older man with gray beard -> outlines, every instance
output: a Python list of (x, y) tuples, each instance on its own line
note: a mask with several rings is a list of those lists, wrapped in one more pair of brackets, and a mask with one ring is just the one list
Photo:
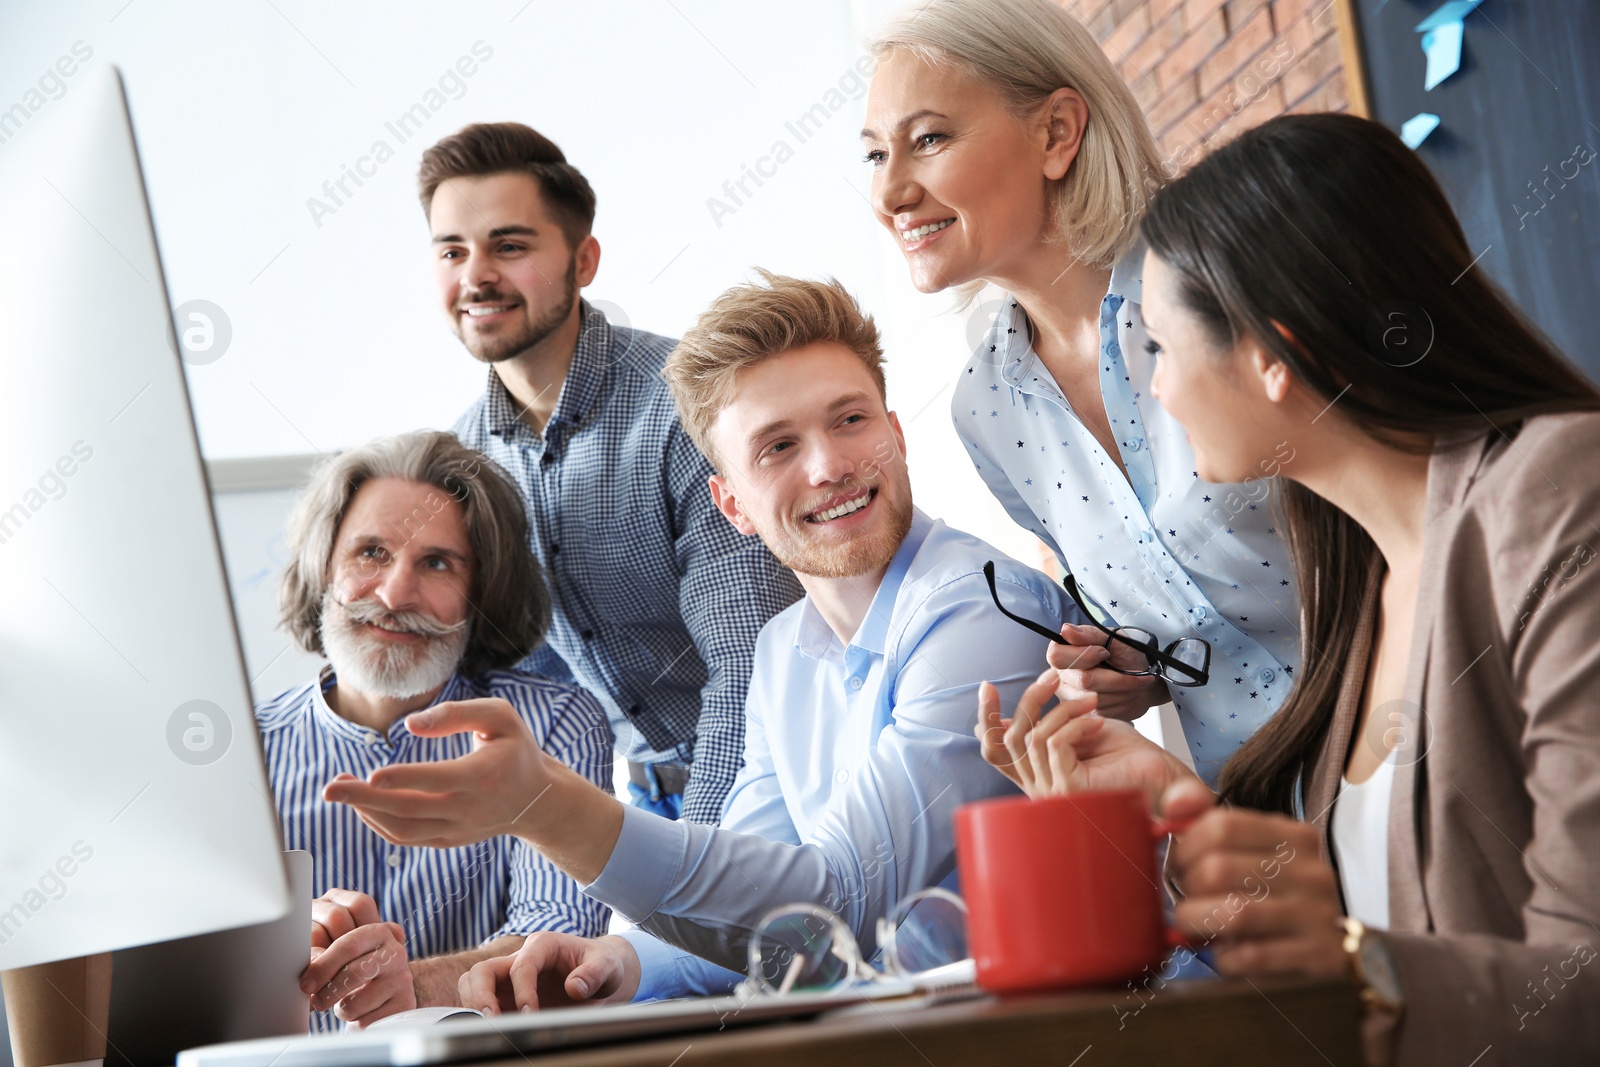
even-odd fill
[(365, 776), (379, 767), (465, 756), (476, 744), (473, 738), (421, 739), (400, 722), (409, 713), (451, 701), (498, 696), (517, 709), (517, 728), (596, 785), (609, 789), (613, 738), (601, 707), (587, 691), (510, 669), (541, 642), (551, 611), (542, 573), (528, 546), (527, 520), (520, 494), (493, 462), (444, 433), (416, 433), (378, 440), (340, 455), (317, 472), (289, 521), (290, 560), (279, 596), (283, 625), (304, 648), (329, 660), (318, 678), (259, 706), (256, 712), (286, 847), (312, 852), (316, 903), (309, 966), (301, 981), (314, 1009), (313, 1029), (356, 1028), (412, 1007), (459, 1004), (456, 979), (476, 962), (512, 950), (536, 930), (593, 936), (604, 932), (609, 910), (582, 895), (575, 883), (531, 847), (511, 837), (493, 837), (474, 846), (442, 850), (392, 846), (364, 825), (350, 808), (321, 800), (322, 787), (337, 776)]

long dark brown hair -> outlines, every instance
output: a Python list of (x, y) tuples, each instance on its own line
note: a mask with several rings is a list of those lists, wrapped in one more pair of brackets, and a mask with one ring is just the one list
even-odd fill
[[(1141, 225), (1148, 247), (1178, 277), (1178, 299), (1199, 317), (1217, 343), (1230, 346), (1247, 336), (1285, 363), (1297, 379), (1330, 402), (1337, 398), (1339, 415), (1389, 447), (1414, 452), (1515, 425), (1538, 414), (1600, 409), (1600, 393), (1504, 296), (1480, 267), (1443, 192), (1426, 166), (1391, 132), (1377, 123), (1344, 114), (1283, 115), (1243, 134), (1158, 193)], [(1342, 681), (1343, 659), (1355, 636), (1361, 602), (1378, 550), (1367, 532), (1348, 515), (1306, 488), (1284, 478), (1279, 499), (1302, 604), (1301, 672), (1283, 707), (1227, 764), (1220, 779), (1223, 798), (1241, 806), (1294, 814), (1298, 778), (1325, 736)]]

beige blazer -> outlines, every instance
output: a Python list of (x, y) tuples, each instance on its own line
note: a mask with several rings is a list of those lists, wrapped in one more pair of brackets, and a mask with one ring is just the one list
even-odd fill
[[(1543, 416), (1438, 453), (1429, 462), (1424, 556), (1405, 702), (1379, 710), (1401, 731), (1389, 821), (1390, 945), (1408, 1005), (1397, 1033), (1399, 1064), (1600, 1064), (1600, 500), (1600, 414)], [(1377, 615), (1380, 568), (1369, 583), (1358, 637), (1346, 658), (1344, 687), (1322, 747), (1303, 778), (1304, 815), (1320, 828), (1331, 860), (1330, 816), (1352, 741)]]

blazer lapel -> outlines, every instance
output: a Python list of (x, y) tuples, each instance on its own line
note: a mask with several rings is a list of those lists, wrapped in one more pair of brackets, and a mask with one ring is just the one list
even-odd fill
[(1425, 822), (1428, 806), (1425, 760), (1432, 735), (1425, 697), (1428, 689), (1429, 653), (1437, 622), (1448, 555), (1444, 549), (1458, 516), (1458, 505), (1485, 453), (1486, 439), (1482, 436), (1438, 450), (1429, 463), (1425, 512), (1424, 545), (1402, 713), (1405, 721), (1395, 725), (1403, 732), (1396, 742), (1396, 765), (1388, 823), (1389, 929), (1423, 933), (1432, 927), (1425, 886)]

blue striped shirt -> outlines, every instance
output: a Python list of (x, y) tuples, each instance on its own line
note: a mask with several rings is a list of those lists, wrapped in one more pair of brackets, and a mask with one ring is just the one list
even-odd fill
[[(513, 837), (500, 837), (453, 850), (391, 845), (362, 823), (352, 807), (322, 801), (323, 784), (342, 772), (363, 778), (384, 765), (454, 759), (472, 751), (471, 733), (426, 739), (410, 734), (401, 718), (385, 735), (342, 718), (328, 705), (324, 694), (336, 681), (330, 667), (317, 680), (257, 706), (256, 716), (286, 849), (306, 849), (313, 857), (313, 892), (319, 896), (334, 887), (364, 892), (375, 899), (383, 918), (403, 926), (410, 960), (473, 949), (498, 937), (551, 930), (592, 937), (606, 932), (609, 908), (583, 895), (576, 883), (533, 849)], [(504, 698), (518, 711), (544, 750), (609, 792), (612, 774), (610, 729), (597, 702), (587, 692), (517, 671), (491, 671), (471, 679), (452, 674), (437, 702), (485, 697)], [(314, 1012), (313, 1030), (338, 1029), (332, 1012)]]
[(551, 679), (575, 682), (597, 696), (612, 722), (619, 755), (641, 763), (693, 763), (681, 814), (690, 821), (714, 823), (742, 762), (745, 700), (756, 639), (764, 623), (802, 595), (797, 580), (756, 537), (742, 536), (714, 507), (707, 484), (713, 468), (681, 428), (672, 396), (659, 374), (674, 341), (608, 322), (603, 312), (583, 302), (583, 323), (556, 407), (541, 435), (519, 420), (520, 409), (491, 367), (485, 396), (458, 420), (454, 433), (469, 447), (485, 452), (512, 476), (527, 501), (532, 549), (549, 577), (554, 618), (547, 639), (520, 666)]

